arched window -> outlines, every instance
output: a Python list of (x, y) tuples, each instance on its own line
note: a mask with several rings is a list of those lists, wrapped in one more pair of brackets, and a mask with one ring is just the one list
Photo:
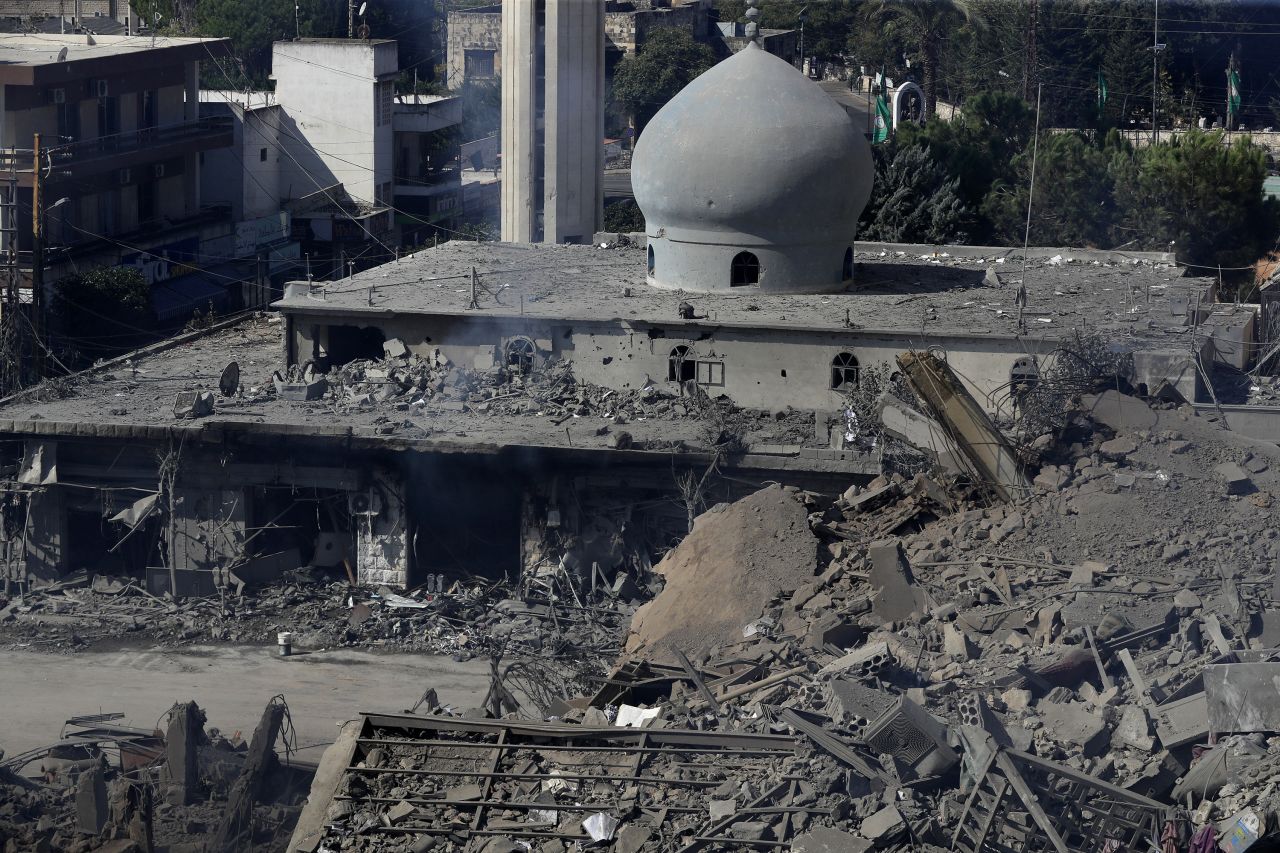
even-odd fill
[(1039, 382), (1039, 370), (1035, 358), (1031, 356), (1024, 356), (1018, 358), (1014, 363), (1010, 372), (1010, 391), (1013, 396), (1021, 396), (1031, 390)]
[(847, 281), (853, 278), (854, 268), (853, 251), (852, 246), (846, 249), (844, 256), (842, 271), (842, 280)]
[(523, 337), (510, 339), (505, 346), (504, 357), (505, 366), (511, 373), (521, 375), (529, 374), (533, 368), (536, 349), (532, 341)]
[(696, 360), (692, 357), (688, 346), (681, 345), (673, 348), (669, 354), (668, 375), (668, 381), (683, 383), (695, 379), (696, 375)]
[(859, 367), (857, 359), (851, 352), (840, 352), (833, 359), (831, 365), (831, 386), (832, 390), (851, 389), (856, 387), (859, 383)]
[(733, 259), (731, 267), (731, 286), (749, 286), (759, 283), (760, 265), (757, 256), (749, 252), (740, 252)]
[(655, 255), (653, 246), (649, 246), (647, 249), (647, 270), (649, 275), (653, 275), (655, 268)]

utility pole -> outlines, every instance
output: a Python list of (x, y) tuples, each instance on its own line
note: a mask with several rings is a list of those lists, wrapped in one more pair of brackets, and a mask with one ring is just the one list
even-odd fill
[(0, 197), (0, 236), (3, 240), (4, 251), (4, 283), (3, 302), (0, 306), (0, 393), (7, 395), (21, 388), (20, 353), (19, 334), (16, 312), (20, 310), (20, 270), (18, 254), (17, 151), (9, 148), (7, 173), (4, 177), (3, 193)]
[(43, 223), (44, 217), (42, 188), (43, 170), (40, 133), (35, 133), (33, 147), (32, 218), (33, 233), (32, 248), (32, 299), (31, 303), (33, 338), (32, 357), (36, 383), (44, 377), (44, 234)]
[(1029, 0), (1029, 6), (1026, 30), (1026, 44), (1024, 56), (1023, 85), (1023, 100), (1031, 102), (1033, 92), (1038, 92), (1038, 24), (1039, 0)]
[(1159, 0), (1154, 0), (1153, 45), (1152, 44), (1153, 62), (1152, 123), (1152, 145), (1154, 146), (1158, 141), (1157, 111), (1158, 107), (1158, 62), (1160, 47), (1158, 35), (1159, 15)]

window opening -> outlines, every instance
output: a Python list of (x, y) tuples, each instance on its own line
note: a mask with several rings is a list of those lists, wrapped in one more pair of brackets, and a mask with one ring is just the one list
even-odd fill
[(733, 258), (731, 269), (731, 287), (756, 285), (759, 281), (760, 269), (758, 258), (752, 252), (741, 252)]
[(668, 370), (668, 381), (683, 383), (696, 378), (696, 362), (691, 356), (689, 347), (681, 345), (674, 348), (670, 351)]
[(857, 359), (851, 352), (840, 352), (833, 358), (831, 366), (831, 386), (832, 390), (849, 389), (859, 386), (859, 367)]
[(505, 365), (513, 374), (524, 375), (531, 373), (534, 365), (535, 349), (533, 342), (526, 338), (515, 338), (507, 342), (505, 349)]

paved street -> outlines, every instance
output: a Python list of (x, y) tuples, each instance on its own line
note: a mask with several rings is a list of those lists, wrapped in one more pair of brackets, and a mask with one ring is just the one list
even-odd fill
[[(364, 710), (401, 711), (411, 706), (427, 687), (435, 687), (441, 701), (467, 707), (481, 702), (488, 687), (487, 662), (479, 659), (460, 664), (448, 658), (405, 654), (384, 655), (341, 649), (278, 658), (274, 647), (196, 647), (178, 650), (143, 649), (69, 655), (51, 655), (20, 651), (0, 653), (0, 695), (4, 712), (0, 727), (0, 747), (11, 755), (56, 741), (65, 718), (100, 712), (124, 712), (124, 725), (151, 727), (174, 702), (193, 699), (208, 712), (208, 724), (229, 733), (239, 730), (248, 738), (268, 699), (282, 692), (290, 707), (300, 747), (332, 742), (340, 724)], [(319, 760), (322, 748), (302, 749), (302, 758)]]

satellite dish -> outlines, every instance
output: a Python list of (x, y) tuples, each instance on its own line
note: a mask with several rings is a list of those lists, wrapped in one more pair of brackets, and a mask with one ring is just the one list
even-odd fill
[(60, 50), (57, 57), (57, 62), (62, 62), (66, 61), (68, 54), (68, 47), (64, 46)]
[(92, 46), (96, 44), (96, 42), (93, 37), (92, 33), (86, 33), (86, 39), (87, 45)]
[(222, 373), (220, 379), (219, 387), (221, 392), (224, 397), (234, 397), (240, 386), (240, 371), (238, 362), (232, 361), (226, 367)]
[(358, 13), (359, 16), (363, 17), (365, 14), (367, 6), (367, 2), (362, 2), (359, 8)]

